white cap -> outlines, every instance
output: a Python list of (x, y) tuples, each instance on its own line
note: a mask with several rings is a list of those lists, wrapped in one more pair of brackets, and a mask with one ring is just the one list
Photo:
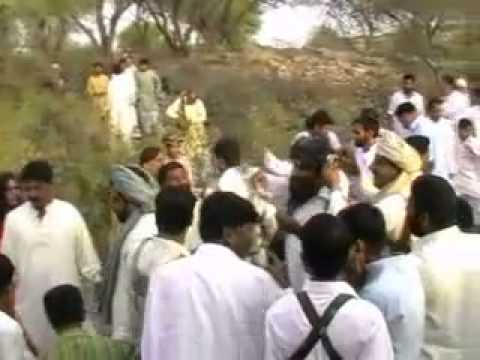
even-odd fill
[(468, 83), (466, 79), (464, 78), (457, 78), (455, 83), (456, 87), (464, 89), (467, 89), (468, 87)]

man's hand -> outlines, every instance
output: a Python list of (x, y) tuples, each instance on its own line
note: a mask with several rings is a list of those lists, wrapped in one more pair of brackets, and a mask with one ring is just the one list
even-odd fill
[(293, 234), (298, 236), (300, 232), (302, 227), (294, 218), (286, 214), (279, 211), (278, 210), (276, 215), (279, 228), (281, 230), (287, 233)]

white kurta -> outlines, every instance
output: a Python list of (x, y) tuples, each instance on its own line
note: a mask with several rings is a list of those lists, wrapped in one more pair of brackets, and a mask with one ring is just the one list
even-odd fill
[(424, 344), (421, 359), (436, 360), (449, 360), (453, 359), (472, 360), (480, 359), (480, 344), (478, 340), (480, 336), (480, 315), (478, 304), (480, 293), (479, 281), (480, 275), (480, 236), (462, 233), (456, 226), (426, 236), (418, 240), (414, 245), (413, 252), (420, 258), (420, 269), (426, 297), (426, 323)]
[(413, 104), (421, 116), (425, 113), (425, 106), (424, 97), (419, 93), (414, 91), (411, 95), (407, 95), (403, 90), (399, 90), (393, 94), (388, 105), (387, 114), (391, 116), (394, 120), (393, 125), (393, 130), (398, 134), (403, 137), (405, 136), (405, 130), (402, 125), (394, 115), (398, 107), (403, 104), (409, 102)]
[[(343, 195), (341, 191), (332, 191), (326, 188), (322, 188), (317, 196), (314, 197), (294, 211), (293, 218), (302, 226), (306, 224), (313, 216), (324, 213), (335, 215), (342, 210), (348, 205), (348, 199)], [(301, 257), (301, 243), (297, 236), (291, 234), (287, 236), (285, 248), (288, 274), (291, 286), (297, 291), (301, 291), (307, 276)]]
[(143, 216), (129, 234), (122, 248), (120, 264), (118, 271), (118, 279), (112, 303), (112, 335), (114, 339), (131, 341), (135, 339), (134, 317), (138, 315), (133, 307), (132, 295), (129, 289), (131, 289), (131, 280), (132, 255), (143, 239), (151, 237), (158, 233), (154, 212)]
[(266, 311), (282, 293), (276, 283), (265, 271), (242, 260), (229, 249), (221, 245), (203, 244), (193, 256), (170, 263), (155, 272), (150, 282), (150, 286), (145, 314), (144, 331), (142, 341), (142, 360), (189, 360), (193, 359), (216, 360), (234, 359), (239, 360), (263, 360), (265, 343), (264, 338), (264, 327)]
[(443, 116), (448, 119), (453, 121), (457, 119), (460, 114), (464, 112), (469, 108), (470, 108), (471, 104), (470, 96), (467, 94), (457, 90), (453, 90), (450, 94), (445, 97), (443, 105)]
[(29, 358), (26, 344), (21, 327), (16, 321), (11, 318), (4, 312), (0, 311), (0, 359), (5, 360), (25, 360)]
[[(385, 321), (381, 313), (374, 305), (358, 298), (353, 288), (345, 282), (316, 282), (308, 281), (304, 288), (312, 301), (316, 311), (321, 316), (333, 299), (341, 294), (348, 294), (356, 297), (345, 304), (338, 312), (328, 327), (327, 332), (333, 346), (342, 359), (349, 360), (394, 360), (392, 346)], [(290, 292), (272, 306), (268, 312), (266, 323), (266, 349), (265, 360), (284, 360), (289, 359), (308, 336), (312, 328), (294, 293)], [(305, 360), (328, 360), (328, 355), (319, 341)]]
[(352, 179), (351, 188), (351, 198), (357, 201), (364, 201), (373, 196), (379, 191), (374, 185), (374, 178), (371, 167), (375, 159), (377, 145), (373, 144), (368, 150), (361, 148), (356, 148), (354, 156), (360, 174)]
[(190, 124), (204, 124), (207, 120), (207, 112), (204, 104), (201, 99), (196, 99), (193, 104), (188, 104), (184, 103), (182, 108), (182, 101), (179, 97), (176, 101), (167, 108), (166, 115), (171, 118), (176, 119), (180, 118), (184, 114), (186, 118)]
[(54, 339), (54, 333), (48, 321), (42, 305), (44, 296), (47, 291), (58, 285), (69, 284), (80, 287), (82, 279), (92, 282), (101, 282), (100, 273), (101, 267), (85, 222), (79, 212), (69, 203), (55, 199), (46, 208), (44, 217), (39, 219), (38, 212), (30, 203), (26, 203), (8, 214), (6, 221), (4, 239), (4, 252), (14, 263), (18, 272), (19, 280), (17, 291), (17, 310), (28, 333), (37, 347), (43, 352), (48, 350)]
[(408, 199), (401, 194), (397, 193), (389, 194), (376, 201), (373, 205), (377, 207), (382, 213), (385, 220), (386, 230), (389, 240), (396, 242), (396, 241), (400, 240), (404, 230), (407, 211)]
[(114, 132), (122, 137), (124, 141), (129, 142), (131, 139), (135, 128), (138, 124), (137, 119), (137, 114), (135, 105), (136, 99), (136, 86), (134, 76), (129, 72), (125, 72), (118, 75), (113, 75), (110, 81), (108, 91), (108, 95), (111, 125)]

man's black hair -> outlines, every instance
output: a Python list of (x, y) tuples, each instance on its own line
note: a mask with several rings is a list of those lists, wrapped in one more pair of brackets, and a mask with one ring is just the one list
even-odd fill
[(304, 170), (308, 170), (321, 171), (327, 163), (329, 155), (334, 154), (327, 137), (316, 137), (314, 138), (305, 138), (298, 141), (292, 146), (290, 156), (298, 168)]
[(340, 212), (339, 216), (345, 223), (356, 240), (361, 240), (379, 251), (383, 249), (386, 244), (386, 228), (384, 216), (380, 210), (374, 206), (364, 203), (360, 203), (349, 207)]
[(47, 316), (52, 326), (56, 330), (60, 330), (67, 327), (81, 325), (85, 320), (85, 309), (83, 299), (80, 290), (76, 287), (72, 285), (60, 285), (48, 291), (44, 297), (44, 305)]
[(319, 109), (316, 111), (306, 119), (305, 125), (308, 130), (311, 130), (318, 126), (334, 125), (335, 123), (333, 119), (327, 111), (323, 109)]
[(405, 81), (409, 80), (415, 82), (416, 80), (416, 76), (414, 74), (408, 73), (403, 76), (403, 80)]
[(150, 65), (150, 60), (147, 58), (141, 58), (139, 61), (139, 65)]
[[(353, 124), (357, 124), (361, 126), (366, 131), (372, 131), (375, 137), (378, 137), (380, 128), (380, 123), (377, 116), (376, 115), (375, 117), (373, 113), (369, 114), (368, 112), (363, 113), (365, 112), (362, 111), (361, 115), (353, 121)], [(374, 111), (376, 110), (371, 109)]]
[(194, 208), (196, 201), (195, 197), (191, 191), (175, 189), (164, 189), (156, 196), (156, 222), (158, 230), (161, 234), (163, 232), (170, 235), (178, 235), (182, 233), (192, 224)]
[(442, 81), (447, 84), (451, 86), (455, 86), (455, 77), (449, 74), (446, 74), (442, 76)]
[(436, 106), (440, 106), (445, 102), (439, 97), (435, 97), (431, 99), (430, 98), (428, 105), (428, 110), (431, 111)]
[(150, 146), (145, 148), (141, 151), (139, 162), (141, 166), (157, 158), (161, 152), (161, 148), (156, 146)]
[(162, 186), (164, 185), (170, 172), (178, 169), (182, 169), (186, 171), (185, 167), (181, 164), (179, 162), (174, 161), (170, 162), (169, 162), (161, 167), (159, 170), (158, 175), (158, 183)]
[(414, 104), (410, 102), (406, 102), (398, 106), (395, 112), (395, 116), (399, 117), (405, 114), (409, 114), (417, 111), (417, 110)]
[(429, 138), (425, 136), (419, 135), (414, 135), (407, 138), (406, 141), (409, 145), (415, 149), (420, 155), (424, 155), (428, 153), (429, 152), (430, 142)]
[(225, 228), (236, 228), (251, 223), (258, 223), (260, 219), (253, 205), (248, 201), (232, 193), (222, 192), (216, 192), (205, 199), (200, 210), (200, 234), (203, 241), (207, 242), (217, 243), (222, 242), (223, 232)]
[(461, 130), (462, 130), (474, 127), (473, 123), (470, 119), (464, 118), (463, 118), (459, 121), (458, 125), (458, 129)]
[(46, 161), (42, 160), (37, 160), (29, 163), (23, 168), (21, 172), (20, 179), (23, 182), (31, 181), (35, 181), (49, 184), (53, 184), (53, 169), (50, 164)]
[(457, 201), (457, 224), (462, 231), (468, 232), (473, 229), (475, 225), (473, 207), (464, 199), (458, 196)]
[(15, 271), (15, 267), (11, 261), (6, 255), (0, 254), (0, 295), (3, 295), (13, 283), (13, 279)]
[(227, 167), (235, 167), (240, 165), (241, 161), (241, 154), (240, 145), (237, 139), (229, 137), (221, 139), (216, 143), (214, 147), (213, 152), (216, 157), (225, 161)]
[(349, 254), (350, 249), (354, 245), (355, 240), (345, 223), (340, 218), (327, 214), (314, 215), (300, 231), (300, 237), (302, 245), (302, 257), (308, 272), (312, 275), (315, 280), (326, 281), (335, 280), (345, 267)]
[(441, 230), (455, 225), (457, 221), (457, 197), (453, 188), (445, 179), (432, 175), (425, 175), (416, 179), (412, 186), (412, 198), (415, 209), (416, 216), (426, 214), (430, 218), (430, 223), (434, 230)]

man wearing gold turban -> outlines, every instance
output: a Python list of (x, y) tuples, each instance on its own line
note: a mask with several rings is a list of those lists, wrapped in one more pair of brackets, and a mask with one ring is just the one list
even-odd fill
[(380, 191), (371, 199), (371, 203), (378, 207), (382, 212), (385, 218), (386, 223), (387, 233), (391, 241), (395, 242), (400, 240), (404, 229), (408, 199), (410, 195), (412, 182), (421, 174), (422, 162), (417, 152), (400, 137), (391, 131), (382, 130), (377, 142), (377, 151), (375, 160), (371, 167), (374, 177), (374, 184)]

